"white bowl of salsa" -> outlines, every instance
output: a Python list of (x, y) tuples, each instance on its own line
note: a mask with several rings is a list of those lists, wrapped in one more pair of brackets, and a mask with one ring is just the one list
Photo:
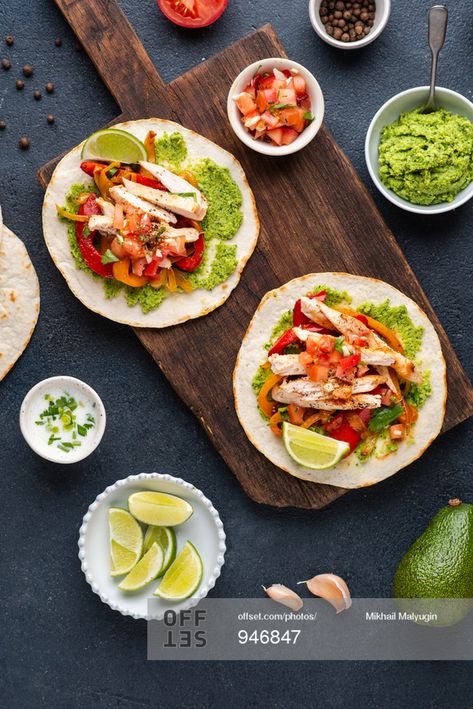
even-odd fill
[(20, 428), (26, 442), (36, 454), (49, 461), (62, 464), (75, 463), (89, 456), (98, 446), (103, 436), (106, 423), (106, 415), (104, 405), (98, 394), (84, 382), (71, 376), (56, 376), (41, 381), (28, 392), (23, 401), (20, 410)]
[[(227, 101), (227, 113), (233, 131), (244, 144), (259, 153), (271, 156), (285, 156), (300, 150), (313, 140), (322, 125), (324, 114), (324, 100), (322, 91), (316, 78), (304, 66), (285, 58), (278, 57), (265, 59), (255, 62), (242, 71), (237, 77), (230, 88)], [(280, 117), (279, 124), (290, 119), (292, 125), (287, 124), (271, 126), (266, 123), (266, 128), (262, 131), (257, 129), (265, 122)], [(295, 78), (305, 89), (302, 93), (296, 92), (295, 101), (291, 98)], [(267, 94), (267, 104), (258, 106), (258, 94), (260, 90)], [(240, 97), (248, 101), (247, 114), (242, 113), (243, 102)], [(290, 84), (289, 87), (282, 86), (282, 73)], [(260, 89), (275, 80), (277, 84), (275, 89), (270, 86)], [(252, 107), (251, 100), (256, 104), (256, 109)], [(249, 99), (241, 95), (248, 93)], [(261, 122), (257, 120), (261, 113)], [(304, 122), (303, 127), (298, 119)], [(283, 144), (277, 144), (283, 139)], [(276, 95), (270, 97), (271, 92)]]

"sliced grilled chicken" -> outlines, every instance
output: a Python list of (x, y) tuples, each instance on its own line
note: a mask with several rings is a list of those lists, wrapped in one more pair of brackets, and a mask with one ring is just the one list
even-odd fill
[(115, 236), (119, 234), (119, 230), (113, 227), (113, 212), (111, 216), (107, 214), (97, 215), (91, 215), (88, 222), (88, 226), (91, 231), (97, 230), (103, 233), (110, 235)]
[(110, 196), (117, 202), (122, 204), (131, 206), (144, 212), (150, 216), (158, 220), (173, 224), (177, 222), (177, 217), (170, 212), (152, 205), (151, 203), (129, 192), (122, 186), (115, 186), (110, 189)]
[(292, 354), (284, 355), (274, 354), (269, 357), (269, 361), (271, 365), (272, 372), (275, 374), (284, 376), (301, 375), (305, 375), (306, 371), (305, 366), (299, 363), (299, 354)]
[(101, 197), (97, 197), (96, 201), (99, 206), (101, 207), (103, 216), (104, 215), (114, 217), (115, 209), (114, 205), (110, 202), (106, 200)]
[(372, 409), (381, 407), (381, 397), (377, 395), (365, 394), (355, 394), (346, 400), (317, 394), (313, 396), (299, 394), (292, 391), (288, 391), (284, 384), (273, 388), (272, 393), (272, 398), (276, 401), (287, 404), (295, 404), (304, 408), (311, 408), (319, 410), (333, 411), (338, 410), (354, 410), (368, 408)]
[(362, 362), (367, 365), (374, 366), (389, 366), (393, 364), (395, 360), (394, 356), (389, 352), (384, 351), (384, 349), (378, 349), (372, 350), (365, 348), (361, 348), (360, 351)]
[(192, 193), (195, 195), (195, 201), (199, 207), (199, 211), (191, 218), (200, 221), (205, 217), (208, 207), (207, 201), (200, 191), (194, 186), (183, 178), (177, 175), (163, 167), (155, 164), (144, 161), (140, 161), (140, 165), (146, 170), (173, 194)]
[(322, 327), (329, 329), (333, 329), (333, 326), (330, 320), (325, 316), (320, 307), (322, 303), (316, 298), (301, 297), (301, 309), (303, 314), (314, 322)]
[[(416, 370), (414, 363), (409, 359), (386, 344), (382, 338), (375, 332), (371, 329), (366, 327), (361, 321), (354, 317), (340, 312), (318, 301), (318, 307), (321, 312), (331, 323), (350, 342), (361, 336), (366, 338), (370, 350), (376, 350), (391, 355), (393, 359), (392, 365), (396, 372), (404, 379), (417, 383), (421, 383), (422, 379)], [(386, 362), (380, 364), (392, 364)]]
[(203, 218), (201, 207), (194, 197), (190, 196), (191, 192), (185, 193), (189, 196), (183, 196), (183, 194), (175, 194), (152, 188), (148, 186), (140, 184), (124, 178), (123, 183), (128, 192), (155, 205), (190, 219), (198, 220)]

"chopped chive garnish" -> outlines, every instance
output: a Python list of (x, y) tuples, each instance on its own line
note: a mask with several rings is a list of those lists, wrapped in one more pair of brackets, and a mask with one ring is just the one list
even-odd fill
[[(95, 418), (89, 413), (85, 413), (85, 420), (80, 424), (74, 411), (79, 407), (84, 407), (83, 401), (77, 401), (68, 393), (66, 392), (55, 400), (50, 394), (46, 394), (44, 398), (48, 403), (47, 407), (44, 411), (40, 413), (38, 419), (35, 423), (39, 426), (44, 426), (49, 435), (47, 442), (48, 445), (56, 444), (57, 448), (65, 452), (69, 452), (73, 449), (82, 445), (81, 441), (76, 440), (78, 436), (86, 437), (90, 429), (94, 428), (95, 424)], [(61, 432), (68, 435), (72, 440), (63, 440), (64, 436), (60, 436)]]

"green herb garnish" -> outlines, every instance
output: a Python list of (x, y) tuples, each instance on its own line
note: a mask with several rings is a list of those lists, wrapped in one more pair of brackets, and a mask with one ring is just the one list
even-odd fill
[(175, 194), (176, 196), (185, 197), (192, 197), (196, 202), (196, 193), (194, 192), (183, 192), (181, 193), (172, 193)]
[(399, 404), (391, 408), (382, 408), (374, 410), (368, 425), (371, 432), (379, 433), (395, 421), (404, 411), (403, 407)]
[(297, 106), (292, 104), (276, 103), (272, 105), (271, 105), (269, 109), (271, 111), (278, 109), (279, 110), (280, 109), (297, 108)]
[(113, 253), (110, 249), (107, 249), (103, 255), (101, 260), (102, 264), (106, 264), (118, 262), (120, 260)]
[(304, 119), (309, 122), (311, 122), (314, 120), (314, 116), (312, 115), (310, 111), (306, 111), (303, 115)]
[(335, 350), (342, 354), (343, 354), (343, 348), (344, 336), (342, 335), (336, 338), (334, 346)]
[(91, 233), (90, 229), (87, 224), (85, 224), (83, 230), (82, 234), (83, 238), (87, 238), (89, 237)]
[[(44, 426), (46, 430), (50, 434), (47, 443), (49, 445), (57, 444), (57, 448), (65, 452), (70, 452), (71, 449), (81, 446), (81, 442), (76, 440), (78, 434), (85, 437), (90, 429), (95, 426), (95, 419), (89, 412), (86, 416), (86, 421), (82, 424), (78, 423), (74, 412), (79, 406), (83, 407), (83, 403), (77, 401), (67, 393), (54, 400), (52, 396), (48, 394), (43, 397), (48, 402), (48, 406), (44, 411), (40, 413), (39, 419), (34, 423), (39, 426)], [(72, 441), (63, 440), (61, 433), (66, 433), (71, 435)]]

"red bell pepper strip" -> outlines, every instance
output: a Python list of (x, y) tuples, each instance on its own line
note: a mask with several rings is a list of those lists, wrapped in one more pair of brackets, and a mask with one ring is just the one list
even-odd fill
[(108, 165), (105, 163), (94, 161), (83, 161), (80, 166), (83, 171), (87, 174), (92, 177), (94, 176), (94, 170), (98, 169), (102, 169)]
[(185, 257), (175, 262), (175, 266), (181, 270), (187, 272), (192, 272), (196, 270), (200, 265), (202, 261), (204, 253), (205, 247), (205, 241), (203, 235), (204, 234), (200, 234), (198, 239), (195, 243), (194, 252), (191, 256)]
[(368, 327), (368, 320), (365, 315), (362, 314), (358, 314), (354, 317), (360, 321), (367, 327)]
[[(93, 240), (96, 232), (90, 232), (88, 236), (84, 236), (84, 229), (86, 224), (82, 222), (75, 222), (77, 242), (82, 255), (89, 268), (99, 275), (108, 278), (113, 278), (113, 264), (102, 264), (102, 256), (94, 245)], [(102, 214), (102, 210), (96, 201), (96, 197), (95, 193), (91, 193), (85, 202), (79, 208), (79, 214), (86, 215), (95, 215)]]
[(163, 191), (170, 191), (157, 180), (143, 176), (137, 173), (136, 173), (133, 181), (135, 181), (139, 184)]
[(157, 274), (159, 269), (160, 269), (159, 265), (162, 259), (163, 258), (154, 258), (146, 267), (143, 273), (143, 275), (154, 278)]
[(281, 335), (275, 343), (268, 353), (268, 357), (274, 354), (281, 354), (284, 350), (288, 346), (299, 341), (297, 336), (292, 328), (290, 328)]
[(341, 426), (337, 429), (329, 434), (331, 438), (336, 440), (345, 442), (349, 444), (349, 452), (345, 455), (348, 455), (352, 453), (358, 445), (361, 439), (360, 434), (352, 428), (348, 422), (343, 422)]

